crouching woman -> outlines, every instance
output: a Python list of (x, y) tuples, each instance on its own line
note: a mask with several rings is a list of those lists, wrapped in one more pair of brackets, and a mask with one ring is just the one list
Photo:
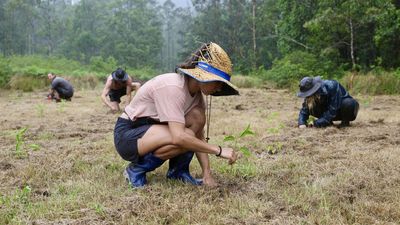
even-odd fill
[[(122, 158), (131, 162), (123, 173), (133, 187), (141, 187), (147, 183), (146, 174), (162, 165), (165, 161), (169, 159), (169, 168), (166, 178), (179, 180), (196, 185), (204, 184), (212, 186), (217, 185), (211, 174), (208, 155), (212, 154), (228, 160), (229, 164), (236, 161), (237, 155), (232, 148), (224, 147), (208, 144), (204, 139), (203, 129), (206, 121), (204, 100), (202, 95), (231, 95), (238, 94), (237, 88), (229, 82), (231, 70), (231, 62), (225, 51), (215, 43), (209, 43), (203, 45), (197, 50), (182, 64), (178, 66), (175, 73), (168, 73), (157, 76), (145, 83), (138, 91), (122, 115), (118, 118), (114, 131), (114, 140), (116, 149)], [(191, 176), (189, 170), (189, 165), (193, 157), (195, 152), (202, 169), (202, 179), (196, 179)]]
[(297, 96), (305, 99), (299, 114), (298, 123), (299, 128), (303, 128), (307, 127), (307, 120), (308, 120), (310, 115), (311, 115), (317, 118), (314, 122), (308, 125), (308, 126), (323, 127), (333, 125), (333, 121), (341, 121), (340, 127), (350, 126), (350, 121), (355, 121), (359, 108), (359, 104), (355, 99), (354, 100), (340, 83), (334, 80), (323, 80), (318, 76), (316, 77), (304, 77), (300, 82), (299, 86), (300, 90), (297, 95)]

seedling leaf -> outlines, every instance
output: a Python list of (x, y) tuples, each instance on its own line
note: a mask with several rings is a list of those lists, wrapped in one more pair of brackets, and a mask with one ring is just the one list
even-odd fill
[(248, 148), (244, 147), (240, 147), (240, 151), (242, 152), (244, 156), (249, 157), (251, 154), (250, 150)]
[(243, 137), (249, 135), (254, 135), (255, 133), (251, 130), (250, 129), (250, 123), (245, 130), (241, 133), (239, 137)]
[(223, 139), (224, 143), (226, 141), (234, 141), (235, 139), (236, 138), (232, 135), (228, 135), (230, 136), (225, 136), (224, 141)]

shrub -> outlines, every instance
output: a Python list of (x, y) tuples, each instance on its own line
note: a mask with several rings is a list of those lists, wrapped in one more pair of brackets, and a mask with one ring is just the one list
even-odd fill
[(278, 87), (290, 87), (293, 83), (297, 84), (302, 77), (309, 76), (321, 76), (325, 78), (330, 78), (340, 76), (340, 72), (332, 69), (333, 65), (328, 61), (323, 60), (319, 59), (314, 55), (310, 53), (298, 51), (287, 55), (283, 58), (275, 61), (274, 60), (272, 69), (265, 71), (262, 69), (257, 73), (261, 78), (272, 81), (276, 83)]
[(0, 87), (4, 87), (8, 82), (10, 78), (12, 71), (12, 70), (9, 64), (9, 59), (7, 59), (3, 57), (0, 56)]
[(11, 89), (18, 90), (26, 91), (26, 92), (35, 90), (36, 89), (42, 88), (46, 87), (47, 83), (47, 76), (23, 75), (16, 75), (12, 77), (11, 78), (8, 84)]
[(341, 83), (353, 94), (359, 94), (357, 93), (374, 95), (389, 94), (400, 94), (400, 77), (394, 72), (381, 72), (380, 74), (376, 74), (372, 73), (362, 74), (348, 73), (341, 79)]
[(232, 76), (231, 82), (236, 86), (239, 88), (260, 88), (263, 83), (263, 82), (260, 77), (251, 76), (235, 75), (237, 76)]

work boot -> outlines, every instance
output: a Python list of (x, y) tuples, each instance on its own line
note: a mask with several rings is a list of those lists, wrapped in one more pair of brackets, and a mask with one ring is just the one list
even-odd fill
[(349, 127), (350, 126), (350, 122), (348, 121), (342, 121), (340, 125), (339, 124), (339, 128)]
[(169, 169), (167, 173), (167, 178), (172, 179), (180, 180), (181, 181), (195, 185), (201, 185), (202, 181), (198, 179), (193, 178), (190, 174), (189, 170), (189, 166), (194, 154), (194, 152), (189, 151), (187, 152), (170, 159), (169, 162)]
[(145, 155), (141, 157), (140, 157), (137, 163), (131, 163), (129, 164), (124, 172), (125, 177), (132, 187), (140, 187), (144, 186), (147, 182), (146, 175), (146, 173), (154, 170), (160, 166), (165, 162), (161, 159), (154, 156), (153, 153), (149, 153)]

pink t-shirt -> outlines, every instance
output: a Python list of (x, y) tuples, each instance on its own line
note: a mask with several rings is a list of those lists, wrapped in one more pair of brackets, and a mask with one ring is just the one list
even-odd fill
[(138, 91), (131, 102), (125, 109), (125, 111), (131, 120), (136, 120), (136, 118), (145, 117), (150, 117), (164, 123), (169, 121), (174, 122), (185, 123), (185, 115), (192, 109), (197, 106), (205, 108), (204, 100), (201, 91), (192, 96), (189, 92), (184, 75), (173, 73), (167, 73), (155, 77), (144, 84)]

